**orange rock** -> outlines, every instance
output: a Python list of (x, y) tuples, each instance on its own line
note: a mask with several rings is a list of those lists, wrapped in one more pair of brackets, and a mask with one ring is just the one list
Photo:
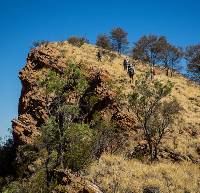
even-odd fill
[[(18, 75), (20, 79), (22, 84), (22, 88), (21, 95), (19, 101), (19, 113), (18, 118), (13, 120), (13, 135), (15, 144), (28, 144), (33, 142), (35, 137), (39, 134), (39, 128), (45, 121), (48, 117), (46, 110), (47, 109), (45, 101), (45, 97), (40, 90), (37, 84), (37, 81), (40, 76), (41, 70), (49, 68), (57, 71), (58, 72), (62, 73), (66, 67), (67, 69), (66, 58), (61, 57), (60, 51), (58, 48), (49, 46), (45, 47), (42, 46), (31, 50), (27, 58), (27, 62), (25, 66)], [(125, 129), (129, 129), (133, 127), (134, 119), (125, 112), (120, 109), (119, 106), (115, 100), (116, 96), (116, 92), (110, 89), (107, 83), (110, 78), (111, 78), (108, 72), (105, 70), (100, 69), (92, 65), (89, 67), (82, 62), (77, 61), (77, 65), (81, 68), (86, 72), (86, 76), (91, 83), (90, 87), (98, 98), (97, 102), (91, 112), (94, 113), (97, 111), (106, 119), (110, 117), (117, 123), (118, 127)], [(92, 118), (92, 114), (87, 114), (86, 119), (91, 121)], [(75, 96), (72, 96), (69, 100), (73, 102)]]

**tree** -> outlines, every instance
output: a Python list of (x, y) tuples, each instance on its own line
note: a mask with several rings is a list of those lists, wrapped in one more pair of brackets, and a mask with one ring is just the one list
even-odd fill
[(171, 71), (171, 77), (172, 75), (173, 70), (177, 68), (177, 66), (179, 63), (182, 56), (182, 52), (181, 49), (176, 47), (172, 45), (167, 42), (164, 44), (163, 44), (161, 52), (159, 54), (160, 61), (162, 65), (166, 68), (166, 73), (168, 77), (170, 69)]
[(185, 57), (187, 61), (188, 65), (188, 69), (192, 74), (194, 79), (200, 82), (200, 44), (196, 44), (198, 45), (188, 46), (186, 49), (185, 53)]
[(67, 39), (68, 43), (69, 43), (75, 46), (80, 47), (85, 43), (89, 43), (89, 39), (88, 41), (85, 37), (80, 37), (72, 36)]
[[(75, 170), (79, 170), (86, 162), (87, 157), (89, 161), (89, 153), (92, 146), (94, 133), (86, 124), (78, 123), (79, 117), (80, 117), (79, 112), (80, 111), (79, 106), (80, 99), (85, 91), (87, 87), (87, 82), (85, 77), (81, 70), (74, 64), (68, 64), (68, 68), (66, 69), (64, 73), (58, 73), (50, 70), (47, 74), (39, 83), (39, 84), (43, 90), (46, 101), (47, 111), (49, 117), (45, 123), (41, 128), (41, 134), (40, 138), (41, 146), (46, 149), (47, 154), (45, 162), (45, 166), (47, 187), (49, 187), (51, 180), (50, 170), (59, 165), (62, 169), (65, 167)], [(47, 98), (52, 98), (50, 102)], [(73, 153), (75, 158), (72, 157)], [(74, 134), (72, 137), (72, 133)]]
[[(59, 74), (51, 70), (44, 79), (40, 83), (40, 85), (43, 85), (46, 93), (49, 95), (53, 95), (54, 97), (49, 111), (51, 116), (50, 120), (50, 124), (44, 125), (44, 129), (48, 129), (49, 133), (49, 137), (51, 134), (54, 135), (47, 139), (47, 146), (52, 144), (52, 148), (55, 148), (55, 144), (58, 154), (59, 159), (59, 163), (63, 168), (64, 151), (65, 139), (64, 137), (65, 133), (65, 129), (69, 128), (73, 122), (77, 118), (79, 111), (78, 106), (81, 95), (87, 86), (86, 80), (84, 76), (80, 70), (77, 66), (73, 64), (69, 64), (68, 68), (63, 74)], [(51, 142), (56, 139), (58, 139), (57, 144)], [(51, 141), (51, 137), (55, 137), (52, 139)], [(46, 105), (49, 106), (49, 104)], [(45, 135), (44, 138), (45, 141)]]
[(159, 53), (161, 53), (163, 45), (167, 44), (166, 43), (166, 38), (163, 36), (157, 37), (159, 36), (152, 35), (148, 35), (150, 36), (142, 36), (135, 45), (132, 51), (134, 60), (135, 59), (138, 59), (151, 64), (154, 65), (160, 61), (160, 58)]
[(127, 37), (128, 33), (121, 28), (119, 27), (112, 29), (112, 31), (110, 33), (110, 38), (111, 36), (113, 50), (114, 50), (120, 53), (123, 51), (128, 43)]
[(169, 81), (166, 85), (158, 81), (152, 82), (147, 79), (147, 78), (143, 77), (136, 81), (135, 87), (133, 91), (129, 96), (129, 100), (130, 108), (136, 117), (141, 128), (143, 132), (144, 138), (147, 142), (151, 162), (152, 161), (157, 158), (158, 152), (158, 147), (160, 144), (162, 139), (166, 132), (167, 128), (172, 124), (176, 117), (176, 116), (180, 110), (180, 106), (175, 99), (171, 100), (164, 100), (172, 91), (173, 84)]
[(97, 36), (96, 45), (104, 49), (110, 50), (112, 46), (111, 47), (111, 43), (109, 37), (105, 35), (99, 35)]

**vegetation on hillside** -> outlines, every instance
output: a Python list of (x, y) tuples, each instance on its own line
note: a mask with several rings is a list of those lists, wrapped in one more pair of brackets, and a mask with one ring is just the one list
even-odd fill
[(86, 177), (101, 187), (104, 192), (109, 193), (173, 193), (198, 193), (200, 188), (199, 182), (200, 174), (198, 165), (192, 164), (187, 162), (175, 163), (160, 163), (158, 162), (150, 165), (140, 161), (136, 160), (128, 160), (121, 156), (117, 155), (103, 154), (101, 158), (97, 161), (92, 164), (88, 169)]
[[(132, 50), (133, 61), (137, 64), (141, 61), (152, 66), (159, 64), (165, 67), (166, 71), (165, 79), (161, 80), (158, 78), (150, 79), (146, 69), (141, 68), (139, 72), (134, 78), (134, 82), (129, 84), (126, 78), (118, 80), (113, 79), (106, 82), (105, 90), (115, 91), (115, 103), (120, 104), (117, 108), (121, 111), (125, 109), (134, 118), (135, 122), (130, 131), (118, 127), (113, 119), (103, 119), (98, 110), (94, 110), (98, 103), (99, 99), (95, 91), (94, 84), (88, 77), (84, 67), (81, 67), (79, 62), (73, 62), (66, 60), (66, 69), (61, 72), (46, 68), (37, 82), (38, 89), (42, 92), (48, 117), (39, 129), (41, 133), (33, 144), (20, 145), (15, 149), (12, 139), (0, 145), (0, 169), (0, 191), (6, 193), (12, 193), (52, 192), (62, 192), (64, 185), (60, 184), (55, 174), (59, 170), (74, 173), (85, 176), (99, 186), (104, 191), (109, 193), (154, 192), (192, 192), (196, 193), (199, 189), (199, 169), (197, 165), (198, 161), (195, 157), (182, 155), (163, 147), (163, 142), (172, 139), (173, 130), (184, 133), (176, 121), (181, 113), (185, 113), (187, 109), (179, 103), (182, 99), (173, 97), (172, 93), (176, 92), (180, 94), (181, 87), (167, 80), (179, 63), (184, 54), (181, 49), (169, 43), (165, 37), (161, 36), (144, 36), (137, 42)], [(96, 42), (97, 50), (105, 49), (104, 54), (113, 60), (108, 60), (110, 72), (114, 67), (118, 71), (117, 66), (112, 65), (113, 61), (120, 61), (125, 58), (122, 54), (128, 45), (127, 32), (121, 28), (115, 28), (110, 32), (110, 36), (104, 35), (99, 35)], [(198, 74), (199, 52), (198, 46), (187, 48), (185, 54), (189, 67)], [(88, 41), (84, 38), (73, 37), (68, 38), (68, 43), (74, 48), (80, 51)], [(168, 157), (176, 161), (184, 160), (184, 162), (176, 163), (169, 162), (163, 163), (159, 161)], [(48, 47), (49, 42), (35, 42), (34, 47), (43, 46)], [(128, 145), (132, 139), (137, 144), (133, 147)], [(62, 56), (65, 60), (65, 53), (63, 48)], [(97, 63), (102, 65), (106, 59)], [(174, 141), (174, 150), (176, 149), (176, 141)], [(191, 181), (191, 186), (185, 182)], [(95, 84), (99, 80), (97, 75)], [(91, 54), (86, 55), (88, 60)], [(194, 113), (199, 113), (197, 108)], [(58, 45), (64, 47), (64, 43)], [(195, 138), (196, 144), (199, 138)], [(119, 82), (121, 86), (117, 87)]]
[(164, 100), (171, 92), (173, 86), (171, 82), (169, 82), (165, 85), (158, 81), (152, 82), (145, 77), (136, 81), (134, 90), (129, 97), (130, 108), (134, 113), (138, 121), (140, 127), (142, 128), (144, 137), (148, 145), (148, 149), (150, 157), (151, 162), (156, 159), (157, 159), (158, 155), (158, 149), (163, 137), (166, 133), (166, 130), (170, 128), (170, 126), (176, 118), (176, 114), (181, 110), (178, 103), (175, 99), (168, 101)]
[(89, 43), (89, 39), (88, 41), (85, 37), (80, 37), (72, 36), (67, 39), (68, 43), (69, 43), (75, 46), (80, 47), (85, 43)]

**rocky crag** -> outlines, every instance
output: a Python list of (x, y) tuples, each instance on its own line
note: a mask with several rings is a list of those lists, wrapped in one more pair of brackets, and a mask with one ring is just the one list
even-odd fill
[[(123, 70), (122, 63), (125, 56), (112, 52), (105, 52), (104, 56), (102, 61), (97, 61), (96, 54), (99, 48), (88, 44), (85, 44), (79, 48), (71, 45), (66, 42), (59, 42), (55, 43), (51, 43), (32, 49), (28, 55), (26, 64), (19, 74), (22, 85), (21, 95), (19, 101), (19, 113), (18, 118), (13, 120), (13, 134), (15, 146), (33, 143), (36, 136), (40, 133), (39, 128), (47, 118), (47, 113), (46, 108), (45, 97), (38, 85), (38, 80), (45, 75), (49, 68), (61, 73), (66, 69), (69, 61), (73, 62), (85, 71), (91, 87), (98, 97), (98, 99), (92, 109), (86, 113), (85, 119), (91, 119), (94, 112), (99, 112), (104, 119), (114, 120), (118, 127), (123, 130), (122, 135), (122, 144), (120, 145), (123, 151), (134, 149), (138, 146), (144, 145), (140, 132), (134, 119), (127, 110), (127, 101), (123, 101), (122, 105), (116, 98), (118, 89), (124, 94), (129, 93), (134, 86), (130, 83), (126, 72)], [(162, 148), (160, 151), (160, 159), (178, 161), (188, 161), (194, 164), (200, 163), (200, 110), (200, 87), (177, 73), (172, 77), (167, 77), (164, 69), (160, 68), (156, 68), (156, 79), (166, 83), (170, 79), (175, 85), (172, 96), (176, 98), (183, 109), (179, 118), (174, 123), (172, 128), (165, 139), (163, 139)], [(136, 73), (135, 80), (141, 74), (148, 70), (148, 65), (138, 61), (133, 61), (136, 66)], [(83, 191), (84, 184), (88, 183), (81, 180), (82, 192), (100, 192), (86, 189)], [(63, 173), (62, 181), (70, 177), (70, 175)], [(112, 80), (112, 89), (107, 83)], [(74, 184), (78, 178), (75, 177)]]
[[(15, 144), (21, 144), (32, 143), (34, 138), (39, 133), (38, 129), (47, 117), (44, 95), (40, 90), (37, 82), (40, 77), (44, 76), (47, 69), (53, 69), (61, 73), (67, 66), (67, 61), (72, 61), (85, 70), (88, 78), (93, 82), (93, 89), (98, 93), (99, 99), (92, 112), (99, 111), (107, 117), (111, 115), (118, 123), (121, 128), (128, 129), (134, 127), (134, 121), (126, 109), (126, 102), (124, 102), (122, 109), (115, 99), (115, 91), (110, 90), (106, 84), (111, 79), (115, 86), (124, 93), (128, 93), (132, 88), (127, 75), (122, 66), (122, 63), (125, 56), (113, 52), (105, 53), (102, 62), (97, 61), (96, 55), (98, 48), (89, 44), (85, 44), (79, 48), (71, 45), (66, 42), (56, 43), (52, 43), (32, 49), (28, 55), (26, 64), (19, 74), (22, 85), (22, 89), (19, 104), (19, 114), (18, 119), (13, 120), (13, 133)], [(166, 147), (169, 155), (175, 143), (177, 151), (176, 154), (183, 154), (187, 157), (189, 154), (197, 160), (199, 159), (197, 155), (198, 147), (197, 143), (200, 139), (200, 135), (199, 131), (200, 125), (200, 91), (199, 87), (187, 79), (177, 73), (172, 77), (167, 77), (164, 70), (157, 68), (156, 78), (166, 83), (169, 79), (176, 84), (173, 91), (172, 96), (177, 98), (178, 101), (183, 108), (182, 115), (180, 116), (180, 120), (177, 120), (166, 144)], [(148, 70), (148, 66), (138, 61), (134, 61), (136, 65), (136, 79), (142, 73)], [(134, 135), (128, 134), (136, 141), (140, 138), (135, 132)]]
[[(39, 133), (38, 129), (44, 122), (47, 117), (46, 107), (45, 101), (45, 97), (39, 88), (38, 84), (38, 80), (44, 75), (47, 69), (52, 69), (58, 72), (62, 73), (67, 67), (67, 63), (66, 61), (70, 60), (74, 62), (82, 68), (86, 70), (88, 79), (90, 79), (91, 87), (95, 92), (98, 96), (98, 100), (94, 106), (90, 113), (94, 113), (96, 111), (101, 112), (102, 116), (106, 116), (106, 114), (112, 114), (112, 118), (116, 119), (116, 120), (121, 128), (126, 128), (131, 127), (134, 121), (132, 117), (125, 112), (121, 111), (115, 99), (116, 93), (108, 88), (106, 85), (111, 76), (108, 70), (102, 68), (98, 68), (98, 64), (95, 65), (92, 61), (89, 64), (91, 56), (85, 55), (84, 56), (84, 52), (78, 55), (77, 53), (81, 49), (66, 44), (69, 48), (63, 51), (55, 44), (51, 44), (48, 46), (43, 46), (33, 49), (29, 54), (27, 58), (27, 62), (24, 68), (20, 71), (19, 76), (22, 84), (22, 88), (21, 95), (19, 101), (19, 114), (18, 119), (13, 119), (13, 135), (15, 144), (28, 144), (32, 143), (34, 139)], [(93, 61), (95, 61), (95, 51), (93, 51), (94, 55)], [(115, 56), (120, 60), (121, 58), (119, 56)], [(88, 112), (87, 118), (90, 116)]]

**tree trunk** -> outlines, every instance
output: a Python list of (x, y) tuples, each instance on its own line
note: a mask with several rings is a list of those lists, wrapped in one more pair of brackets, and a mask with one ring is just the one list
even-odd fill
[(152, 164), (153, 161), (153, 150), (152, 143), (150, 142), (148, 142), (149, 150), (150, 160)]
[(60, 163), (61, 168), (64, 169), (64, 150), (62, 148), (61, 152)]
[(158, 150), (157, 145), (154, 147), (154, 157), (153, 158), (154, 160), (157, 159)]
[(46, 182), (47, 190), (49, 188), (50, 184), (50, 175), (48, 166), (50, 159), (50, 153), (48, 152), (47, 158), (45, 162), (45, 166), (46, 178)]

